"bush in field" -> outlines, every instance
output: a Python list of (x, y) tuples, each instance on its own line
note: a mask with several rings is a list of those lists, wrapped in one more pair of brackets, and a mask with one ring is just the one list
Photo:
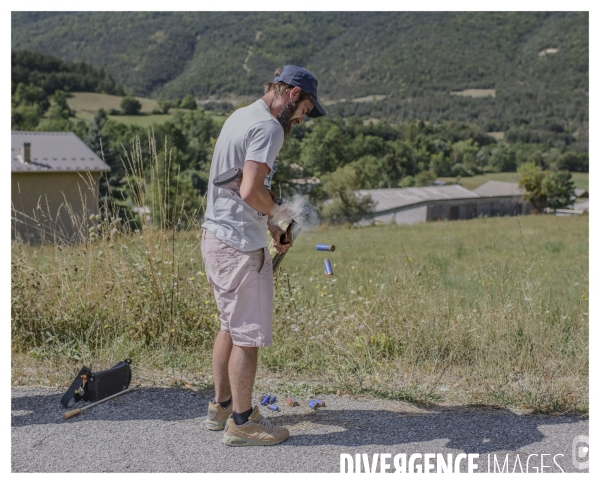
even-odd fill
[(195, 99), (193, 95), (191, 94), (187, 94), (189, 95), (184, 96), (181, 101), (179, 105), (179, 107), (183, 109), (196, 110), (197, 108), (197, 104)]
[(121, 101), (120, 106), (122, 110), (124, 115), (139, 115), (141, 108), (141, 103), (135, 98), (131, 96), (125, 96)]
[(164, 98), (160, 98), (157, 100), (158, 106), (159, 104), (160, 112), (157, 114), (168, 114), (169, 110), (173, 107), (173, 104), (168, 100), (162, 99)]

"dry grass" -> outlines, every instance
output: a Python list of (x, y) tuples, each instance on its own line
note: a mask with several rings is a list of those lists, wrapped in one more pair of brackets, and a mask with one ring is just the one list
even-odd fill
[[(533, 216), (434, 223), (404, 227), (324, 228), (300, 235), (285, 261), (276, 282), (274, 346), (261, 351), (258, 389), (278, 390), (299, 395), (317, 393), (365, 394), (414, 402), (450, 402), (506, 406), (547, 413), (588, 412), (588, 219)], [(191, 220), (186, 231), (174, 230), (167, 217), (161, 228), (147, 223), (132, 231), (125, 222), (109, 217), (91, 221), (94, 235), (78, 246), (12, 246), (12, 313), (13, 383), (65, 384), (83, 363), (99, 369), (128, 356), (135, 361), (135, 374), (149, 381), (210, 388), (210, 351), (219, 323), (213, 296), (203, 271), (198, 225)], [(323, 257), (331, 258), (336, 276), (329, 278), (323, 272)], [(336, 244), (335, 253), (315, 252), (316, 243)]]
[[(75, 92), (68, 100), (69, 107), (76, 113), (76, 117), (87, 121), (91, 121), (99, 109), (104, 109), (108, 111), (111, 109), (121, 110), (120, 103), (123, 97), (108, 94), (81, 92)], [(141, 115), (130, 116), (120, 115), (116, 116), (110, 115), (109, 118), (125, 124), (131, 124), (146, 128), (150, 127), (154, 124), (162, 124), (170, 120), (178, 109), (171, 109), (169, 114), (151, 114), (153, 110), (159, 109), (159, 105), (155, 99), (145, 98), (136, 98), (142, 104)], [(220, 122), (224, 122), (226, 116), (215, 116), (213, 117)]]
[[(110, 109), (121, 110), (120, 104), (123, 97), (114, 95), (88, 92), (74, 92), (68, 100), (69, 107), (76, 112), (87, 112), (93, 116), (99, 109), (103, 108), (108, 111)], [(153, 109), (160, 109), (156, 100), (148, 98), (137, 98), (142, 105), (141, 112), (147, 114), (151, 113)]]
[(487, 97), (496, 97), (496, 89), (466, 89), (462, 91), (453, 91), (449, 94), (459, 96), (476, 98)]

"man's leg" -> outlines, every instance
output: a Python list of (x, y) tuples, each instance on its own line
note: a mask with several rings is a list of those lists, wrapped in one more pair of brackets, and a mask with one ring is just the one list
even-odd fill
[(231, 390), (228, 372), (228, 366), (232, 348), (232, 339), (228, 332), (221, 330), (217, 335), (213, 348), (213, 359), (212, 363), (215, 392), (215, 398), (213, 402), (209, 402), (208, 406), (207, 419), (205, 423), (206, 427), (210, 430), (222, 430), (226, 425), (226, 421), (233, 411), (233, 407), (231, 399)]
[(234, 345), (231, 354), (229, 368), (233, 398), (233, 412), (230, 418), (222, 440), (227, 446), (258, 446), (279, 444), (289, 438), (289, 432), (287, 428), (273, 424), (261, 416), (258, 406), (252, 409), (252, 392), (256, 373), (258, 352), (258, 347), (247, 347)]
[(229, 377), (231, 381), (231, 389), (233, 397), (233, 411), (237, 413), (242, 413), (252, 409), (252, 394), (255, 378), (257, 366), (258, 347), (246, 347), (233, 345), (229, 362)]
[(226, 402), (232, 397), (232, 393), (228, 369), (233, 345), (230, 333), (220, 330), (216, 337), (213, 349), (212, 370), (213, 368), (213, 379), (215, 390), (215, 402)]

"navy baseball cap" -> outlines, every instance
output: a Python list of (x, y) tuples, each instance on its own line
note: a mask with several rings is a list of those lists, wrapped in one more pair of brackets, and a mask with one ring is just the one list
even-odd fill
[(292, 65), (286, 65), (288, 66), (283, 66), (281, 74), (273, 78), (272, 82), (282, 82), (291, 86), (300, 87), (303, 92), (307, 93), (314, 104), (314, 108), (306, 115), (311, 118), (317, 118), (326, 115), (325, 111), (318, 101), (318, 82), (312, 73), (305, 69), (304, 68)]

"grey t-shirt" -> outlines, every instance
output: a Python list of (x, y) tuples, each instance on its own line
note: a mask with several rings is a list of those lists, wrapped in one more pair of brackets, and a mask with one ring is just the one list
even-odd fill
[(243, 168), (246, 160), (265, 163), (272, 169), (274, 161), (284, 142), (283, 128), (276, 118), (272, 116), (266, 103), (261, 99), (248, 106), (237, 110), (225, 122), (216, 144), (211, 165), (205, 219), (202, 227), (212, 232), (215, 236), (228, 245), (245, 252), (267, 247), (267, 216), (259, 213), (248, 205), (234, 192), (228, 189), (214, 187), (212, 181), (215, 177), (234, 167)]

